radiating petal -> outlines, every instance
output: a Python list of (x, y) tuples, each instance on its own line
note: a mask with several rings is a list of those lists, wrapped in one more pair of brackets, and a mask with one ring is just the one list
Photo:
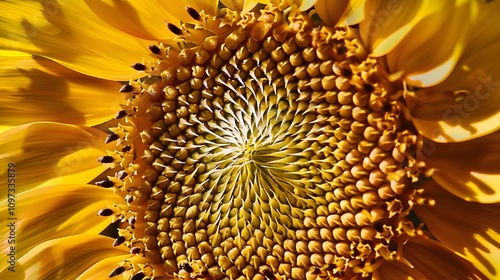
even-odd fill
[(0, 86), (0, 123), (4, 128), (0, 132), (7, 128), (31, 122), (48, 121), (91, 126), (107, 121), (113, 117), (122, 99), (118, 92), (120, 84), (83, 75), (42, 57), (20, 56), (0, 56), (0, 78), (2, 82)]
[(121, 256), (116, 256), (103, 259), (91, 267), (78, 277), (77, 280), (91, 280), (106, 279), (112, 270), (116, 268), (118, 263), (125, 259), (131, 256), (129, 255), (119, 255)]
[(161, 40), (172, 39), (175, 35), (168, 31), (165, 25), (165, 20), (177, 25), (180, 21), (173, 15), (168, 14), (161, 3), (163, 1), (157, 0), (144, 2), (138, 1), (114, 0), (85, 0), (85, 2), (92, 11), (99, 17), (107, 23), (117, 29), (139, 38), (151, 40)]
[(314, 5), (317, 0), (252, 0), (250, 1), (257, 2), (264, 4), (271, 4), (271, 3), (283, 10), (289, 7), (290, 7), (304, 11), (309, 9), (314, 6)]
[(242, 11), (246, 12), (249, 11), (255, 7), (259, 2), (258, 0), (221, 0), (220, 2), (226, 6), (228, 8), (234, 11)]
[[(439, 48), (432, 48), (442, 53), (443, 63), (439, 64), (431, 71), (424, 71), (417, 73), (416, 71), (408, 77), (408, 82), (415, 85), (428, 87), (441, 82), (452, 69), (457, 58), (461, 56), (462, 64), (456, 67), (462, 67), (464, 58), (467, 61), (471, 56), (480, 55), (485, 49), (490, 48), (492, 44), (497, 44), (500, 33), (500, 29), (496, 23), (497, 12), (500, 8), (498, 1), (455, 1), (462, 4), (460, 9), (454, 12), (452, 20), (445, 21), (444, 27), (438, 34), (442, 34), (441, 38), (437, 37), (436, 39), (428, 42), (431, 44), (439, 46)], [(453, 55), (446, 56), (446, 49), (453, 50)], [(451, 36), (453, 33), (458, 34), (456, 43)], [(489, 58), (498, 61), (498, 57), (495, 52), (494, 56), (489, 56)], [(425, 35), (428, 32), (420, 32)], [(405, 59), (401, 58), (396, 57), (396, 59)], [(422, 63), (426, 62), (422, 59)]]
[[(0, 207), (2, 213), (12, 213), (12, 217), (16, 217), (16, 234), (20, 240), (16, 245), (16, 253), (18, 259), (38, 244), (56, 238), (85, 233), (98, 235), (112, 220), (95, 215), (99, 210), (114, 203), (120, 203), (122, 199), (110, 189), (105, 189), (94, 186), (84, 185), (58, 185), (56, 186), (44, 187), (35, 189), (16, 195), (16, 206), (13, 212), (8, 211), (8, 200), (2, 201)], [(3, 240), (8, 240), (9, 232), (9, 227), (1, 227), (0, 234)], [(9, 243), (2, 241), (1, 252), (8, 252)], [(0, 265), (0, 270), (7, 266), (3, 261)]]
[(470, 261), (483, 273), (487, 276), (487, 279), (495, 279), (499, 277), (500, 273), (500, 234), (500, 204), (484, 204), (473, 202), (468, 202), (448, 192), (433, 181), (425, 185), (424, 195), (436, 201), (434, 206), (415, 205), (414, 210), (418, 216), (425, 224), (438, 240)]
[(403, 247), (403, 257), (413, 266), (411, 267), (401, 261), (385, 262), (374, 272), (373, 279), (380, 280), (389, 280), (410, 279), (414, 280), (429, 279), (486, 279), (473, 265), (441, 244), (433, 240), (423, 237), (416, 237), (409, 240)]
[(326, 26), (345, 25), (353, 25), (358, 23), (363, 20), (364, 16), (364, 6), (366, 1), (364, 0), (348, 1), (350, 0), (317, 0), (314, 5), (317, 13), (320, 17)]
[[(105, 133), (93, 128), (53, 123), (33, 123), (17, 127), (0, 134), (0, 165), (6, 167), (10, 162), (15, 164), (14, 171), (16, 175), (16, 192), (19, 193), (42, 184), (86, 183), (90, 181), (106, 169), (97, 160), (98, 156), (106, 155), (106, 147), (112, 148), (113, 143), (104, 146)], [(6, 179), (8, 170), (4, 167), (0, 176)], [(8, 193), (2, 192), (0, 197), (3, 201)]]
[(335, 26), (338, 21), (341, 17), (345, 9), (349, 3), (349, 0), (318, 0), (315, 4), (315, 9), (317, 13), (323, 22), (327, 26)]
[(500, 202), (500, 167), (498, 160), (500, 153), (500, 130), (492, 134), (469, 141), (457, 143), (436, 143), (432, 142), (426, 143), (426, 146), (423, 159), (429, 168), (436, 168), (432, 178), (443, 187), (452, 193), (466, 200), (476, 201), (486, 203), (493, 203)]
[(367, 1), (365, 0), (351, 0), (346, 7), (344, 11), (344, 12), (339, 20), (338, 25), (352, 25), (357, 24), (364, 20), (365, 16), (365, 5)]
[(410, 267), (401, 262), (395, 261), (393, 262), (384, 262), (373, 274), (372, 280), (397, 280), (406, 279), (417, 280), (426, 279), (425, 275), (418, 269), (414, 267)]
[(425, 275), (427, 279), (486, 279), (482, 273), (469, 262), (456, 254), (438, 242), (429, 238), (417, 237), (409, 240), (404, 246), (403, 256), (417, 269)]
[(122, 247), (111, 247), (113, 240), (109, 237), (90, 235), (75, 235), (45, 242), (36, 247), (17, 261), (15, 274), (5, 269), (0, 274), (0, 279), (11, 279), (15, 280), (30, 279), (75, 279), (92, 266), (102, 260), (111, 257), (125, 254), (126, 250)]
[[(468, 25), (463, 23), (468, 21), (470, 12), (470, 6), (467, 2), (461, 1), (450, 0), (448, 1), (424, 1), (416, 20), (411, 21), (405, 28), (393, 33), (396, 37), (393, 41), (399, 41), (395, 47), (388, 52), (389, 48), (379, 54), (376, 48), (374, 52), (376, 56), (387, 52), (387, 59), (389, 68), (393, 74), (401, 71), (406, 77), (406, 81), (408, 84), (420, 87), (426, 87), (434, 85), (445, 79), (451, 72), (464, 50), (465, 40), (465, 36)], [(387, 41), (383, 41), (380, 46), (382, 46)]]
[(97, 17), (83, 1), (58, 1), (54, 0), (22, 1), (5, 0), (0, 2), (0, 8), (3, 12), (0, 21), (2, 25), (0, 33), (0, 48), (12, 50), (17, 50), (50, 58), (72, 69), (87, 75), (113, 80), (127, 81), (131, 78), (141, 76), (130, 65), (141, 60), (147, 52), (147, 46), (152, 42), (139, 39), (112, 27)]
[(463, 57), (449, 77), (440, 84), (420, 91), (413, 96), (408, 96), (407, 100), (413, 117), (413, 121), (420, 133), (429, 138), (439, 142), (458, 141), (465, 141), (485, 135), (500, 128), (500, 79), (500, 58), (498, 54), (500, 42), (496, 42), (475, 53)]
[(299, 9), (303, 11), (310, 9), (314, 4), (315, 4), (316, 0), (294, 0), (294, 3), (297, 3), (299, 5)]
[(426, 0), (410, 1), (384, 1), (377, 0), (373, 1), (367, 1), (365, 5), (365, 18), (360, 24), (360, 32), (363, 43), (374, 56), (383, 56), (392, 50), (411, 30), (420, 20), (428, 14), (436, 12), (435, 10), (431, 10), (429, 4)]
[(497, 24), (497, 18), (500, 7), (500, 1), (473, 1), (474, 7), (472, 7), (471, 19), (469, 24), (473, 26), (469, 30), (467, 40), (466, 39), (467, 46), (465, 55), (467, 56), (480, 52), (491, 44), (498, 42), (500, 34), (500, 25)]
[(249, 2), (251, 1), (239, 0), (221, 0), (220, 2), (226, 7), (234, 11), (241, 11), (243, 10), (243, 6), (245, 2)]
[(183, 22), (192, 23), (197, 23), (189, 14), (186, 10), (186, 7), (189, 6), (200, 12), (203, 10), (205, 14), (212, 15), (217, 15), (217, 10), (218, 0), (176, 0), (175, 3), (167, 1), (160, 1), (164, 8), (169, 14), (174, 15), (178, 19)]

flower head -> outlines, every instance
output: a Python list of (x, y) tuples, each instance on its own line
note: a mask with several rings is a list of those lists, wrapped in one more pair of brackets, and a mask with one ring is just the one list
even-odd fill
[[(473, 1), (309, 1), (249, 0), (156, 2), (88, 1), (72, 3), (22, 1), (20, 5), (40, 17), (27, 18), (10, 1), (0, 4), (1, 9), (13, 12), (2, 19), (6, 24), (0, 45), (22, 53), (6, 52), (2, 75), (15, 77), (7, 86), (6, 108), (17, 110), (28, 103), (24, 117), (5, 122), (0, 144), (1, 160), (18, 166), (21, 185), (17, 188), (19, 239), (17, 268), (23, 277), (48, 278), (62, 275), (67, 278), (182, 279), (421, 279), (450, 278), (481, 279), (498, 275), (495, 258), (500, 251), (497, 241), (500, 225), (495, 217), (500, 210), (495, 184), (500, 174), (497, 162), (498, 115), (496, 47), (497, 29), (482, 26), (488, 16), (500, 7), (497, 2)], [(11, 273), (9, 263), (3, 265), (2, 276)], [(39, 260), (48, 253), (52, 261)], [(0, 207), (10, 207), (7, 198)], [(479, 26), (487, 30), (477, 35)], [(49, 93), (58, 97), (48, 100)]]

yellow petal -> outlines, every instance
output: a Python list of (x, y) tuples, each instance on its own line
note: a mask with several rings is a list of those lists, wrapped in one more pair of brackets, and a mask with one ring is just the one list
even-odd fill
[(366, 0), (351, 0), (346, 7), (344, 11), (344, 12), (339, 20), (338, 25), (352, 25), (357, 24), (364, 20), (365, 16), (365, 6)]
[[(15, 174), (17, 194), (43, 184), (62, 184), (67, 183), (86, 184), (106, 169), (97, 160), (98, 156), (106, 155), (106, 148), (112, 148), (113, 143), (104, 146), (106, 133), (93, 128), (53, 123), (33, 123), (17, 127), (0, 134), (0, 165), (6, 167), (10, 163), (16, 165), (11, 170), (3, 169), (0, 176), (6, 178), (8, 173)], [(3, 201), (8, 194), (4, 192), (0, 197)]]
[(316, 12), (326, 26), (335, 26), (344, 12), (345, 9), (350, 2), (347, 0), (318, 0), (315, 4), (315, 8)]
[(220, 0), (221, 3), (226, 7), (234, 11), (242, 11), (244, 2), (248, 2), (250, 1), (240, 0)]
[(166, 1), (160, 1), (164, 8), (169, 14), (174, 15), (178, 19), (183, 22), (196, 23), (196, 22), (189, 14), (186, 10), (186, 7), (189, 6), (193, 8), (199, 12), (203, 11), (209, 15), (217, 15), (217, 10), (218, 0), (178, 0), (174, 2)]
[(461, 199), (448, 192), (433, 181), (425, 184), (425, 190), (424, 195), (435, 200), (435, 206), (429, 206), (415, 205), (414, 210), (418, 216), (430, 230), (437, 239), (453, 250), (457, 252), (476, 266), (486, 277), (486, 279), (497, 279), (500, 274), (500, 241), (500, 219), (500, 204), (484, 204), (473, 202), (468, 202)]
[(440, 84), (433, 87), (422, 90), (414, 96), (408, 96), (408, 102), (415, 125), (424, 136), (439, 142), (464, 141), (482, 136), (500, 128), (500, 80), (500, 58), (498, 54), (500, 42), (496, 42), (483, 49), (461, 59), (449, 77)]
[(426, 0), (408, 1), (384, 1), (377, 0), (366, 2), (365, 9), (366, 12), (365, 19), (359, 24), (361, 37), (364, 44), (374, 56), (382, 56), (386, 54), (394, 48), (410, 31), (420, 20), (428, 14), (435, 12), (430, 9), (429, 4)]
[(411, 239), (403, 245), (402, 252), (403, 258), (411, 264), (411, 267), (400, 261), (385, 262), (374, 272), (373, 279), (380, 280), (394, 280), (407, 279), (411, 280), (430, 279), (486, 279), (480, 272), (467, 261), (456, 254), (441, 244), (428, 238), (422, 237), (416, 237)]
[(141, 75), (129, 66), (135, 62), (141, 61), (147, 52), (147, 46), (152, 42), (139, 39), (112, 27), (97, 17), (83, 1), (41, 1), (17, 1), (8, 0), (0, 2), (0, 10), (2, 10), (2, 27), (0, 31), (0, 49), (16, 50), (47, 57), (60, 63), (65, 66), (84, 74), (106, 79), (124, 81)]
[(500, 166), (498, 163), (498, 156), (500, 153), (500, 130), (492, 134), (469, 141), (457, 143), (438, 143), (430, 142), (425, 145), (424, 157), (423, 159), (429, 168), (436, 168), (432, 178), (447, 190), (463, 199), (470, 201), (476, 201), (484, 203), (493, 203), (500, 202)]
[[(453, 10), (453, 16), (448, 20), (446, 20), (435, 38), (428, 40), (426, 45), (433, 45), (437, 48), (425, 48), (433, 51), (428, 53), (432, 58), (418, 62), (421, 58), (426, 59), (426, 53), (420, 53), (421, 55), (414, 58), (414, 64), (419, 64), (433, 66), (432, 70), (424, 71), (418, 71), (407, 67), (414, 67), (415, 65), (406, 66), (406, 70), (409, 74), (407, 78), (407, 83), (421, 87), (426, 87), (434, 85), (442, 81), (451, 71), (458, 58), (468, 59), (472, 56), (478, 55), (493, 44), (497, 44), (500, 33), (500, 28), (496, 22), (497, 12), (500, 8), (498, 1), (456, 1), (460, 8)], [(403, 60), (407, 58), (395, 55), (394, 64), (396, 59)], [(498, 60), (496, 53), (488, 58)], [(410, 43), (415, 44), (415, 43), (410, 36)], [(405, 67), (400, 66), (396, 71)], [(421, 32), (421, 34), (425, 34), (429, 32)]]
[[(462, 1), (450, 0), (442, 1), (421, 0), (417, 1), (368, 1), (365, 9), (367, 17), (360, 24), (360, 32), (363, 41), (373, 56), (377, 57), (387, 55), (387, 59), (390, 70), (394, 73), (402, 72), (406, 77), (409, 84), (421, 87), (435, 84), (442, 80), (450, 73), (463, 50), (466, 26), (463, 22), (469, 20), (470, 6)], [(419, 77), (426, 73), (425, 77)]]
[(120, 85), (119, 83), (98, 79), (80, 74), (47, 59), (41, 57), (21, 56), (0, 56), (0, 93), (0, 124), (5, 128), (38, 121), (48, 121), (91, 126), (102, 123), (112, 118), (123, 100), (118, 92)]
[(298, 4), (300, 10), (304, 11), (309, 9), (315, 4), (316, 0), (294, 0), (295, 3)]
[(160, 0), (149, 1), (147, 2), (116, 0), (85, 0), (85, 2), (94, 13), (107, 23), (112, 26), (135, 37), (151, 40), (160, 40), (171, 39), (175, 36), (165, 27), (165, 20), (177, 25), (179, 21), (177, 18), (167, 13)]
[(385, 261), (373, 274), (372, 279), (375, 280), (402, 280), (400, 279), (415, 280), (426, 279), (425, 275), (417, 268), (412, 268), (401, 262), (395, 261), (391, 262)]
[[(84, 233), (98, 235), (112, 220), (95, 215), (99, 210), (105, 208), (113, 203), (120, 203), (122, 199), (110, 189), (105, 189), (88, 185), (58, 185), (56, 186), (38, 188), (19, 194), (15, 195), (16, 206), (13, 212), (8, 211), (8, 199), (1, 202), (0, 207), (2, 213), (12, 213), (12, 217), (16, 217), (16, 235), (20, 238), (16, 245), (16, 253), (18, 259), (38, 244), (55, 238)], [(11, 230), (7, 227), (1, 227), (0, 234), (3, 240), (8, 240)], [(1, 252), (7, 251), (10, 245), (2, 241)], [(0, 265), (0, 270), (8, 265), (3, 261)]]
[(358, 23), (362, 21), (364, 17), (364, 6), (366, 1), (364, 0), (348, 1), (350, 0), (317, 0), (314, 5), (317, 13), (320, 17), (326, 26), (345, 25), (353, 25)]
[(469, 23), (470, 27), (467, 34), (465, 56), (476, 54), (489, 46), (493, 43), (498, 43), (498, 39), (500, 35), (500, 25), (497, 24), (498, 11), (500, 10), (500, 1), (472, 1), (471, 13)]
[(91, 235), (75, 235), (45, 242), (36, 247), (17, 261), (16, 268), (16, 274), (4, 269), (0, 274), (0, 279), (13, 279), (17, 280), (28, 279), (75, 279), (88, 269), (101, 260), (106, 258), (125, 254), (126, 250), (122, 246), (113, 248), (111, 245), (114, 240), (108, 237)]
[(119, 255), (121, 256), (116, 256), (103, 259), (91, 267), (78, 277), (77, 280), (97, 280), (108, 279), (110, 272), (117, 267), (117, 264), (130, 257), (130, 255)]
[(304, 11), (309, 9), (314, 5), (317, 0), (250, 0), (253, 2), (258, 2), (266, 5), (268, 4), (272, 4), (279, 7), (281, 9), (286, 9), (290, 7), (294, 9), (298, 9), (302, 11)]
[(429, 238), (419, 237), (412, 238), (403, 246), (403, 255), (412, 265), (426, 276), (425, 279), (488, 279), (479, 271), (469, 262), (459, 256), (449, 249), (438, 242)]
[(449, 1), (430, 1), (427, 5), (423, 7), (425, 17), (418, 16), (419, 20), (412, 22), (411, 29), (405, 30), (406, 35), (387, 56), (388, 65), (391, 72), (396, 73), (401, 71), (406, 77), (406, 81), (408, 84), (420, 87), (426, 87), (434, 85), (440, 82), (450, 74), (458, 60), (464, 49), (465, 33), (468, 27), (464, 22), (468, 22), (468, 16), (470, 13), (470, 5), (461, 1), (463, 3), (453, 3), (460, 1), (451, 0)]
[(225, 6), (230, 9), (234, 11), (242, 11), (247, 12), (254, 8), (259, 2), (260, 1), (252, 0), (221, 0), (220, 2)]

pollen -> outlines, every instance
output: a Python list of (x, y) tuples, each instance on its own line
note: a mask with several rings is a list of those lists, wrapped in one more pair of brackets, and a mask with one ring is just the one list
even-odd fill
[[(134, 64), (135, 69), (146, 72), (152, 78), (132, 82), (121, 88), (127, 99), (115, 118), (122, 120), (105, 141), (117, 143), (116, 150), (98, 159), (103, 163), (118, 163), (115, 177), (95, 183), (102, 187), (112, 187), (126, 198), (123, 205), (101, 211), (99, 215), (114, 215), (124, 223), (115, 242), (128, 246), (134, 256), (127, 261), (135, 265), (122, 266), (110, 273), (148, 277), (163, 275), (176, 279), (331, 279), (369, 276), (384, 260), (406, 262), (401, 250), (407, 240), (421, 233), (408, 217), (414, 204), (423, 203), (416, 183), (430, 173), (416, 156), (417, 142), (416, 130), (405, 116), (402, 82), (388, 78), (383, 62), (369, 57), (359, 41), (357, 29), (349, 27), (328, 28), (317, 25), (305, 14), (290, 14), (271, 5), (265, 8), (260, 16), (219, 15), (220, 25), (229, 30), (225, 37), (208, 37), (200, 44), (177, 50), (155, 45), (149, 46), (153, 60)], [(181, 28), (167, 22), (168, 29), (176, 35), (185, 34)], [(189, 16), (199, 21), (203, 14), (187, 6)]]

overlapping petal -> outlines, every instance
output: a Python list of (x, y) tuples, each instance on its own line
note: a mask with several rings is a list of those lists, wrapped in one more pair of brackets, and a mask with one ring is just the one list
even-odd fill
[(434, 85), (442, 81), (451, 73), (464, 50), (465, 44), (465, 32), (469, 26), (462, 23), (466, 20), (467, 22), (471, 7), (467, 2), (451, 0), (449, 1), (423, 1), (422, 9), (416, 17), (417, 19), (410, 23), (411, 28), (404, 31), (408, 33), (387, 55), (387, 59), (390, 71), (394, 73), (401, 72), (405, 75), (407, 83), (413, 85), (420, 87), (426, 87)]
[(131, 63), (141, 61), (144, 56), (146, 48), (150, 41), (142, 40), (113, 28), (102, 20), (82, 1), (62, 1), (50, 0), (28, 1), (17, 1), (7, 0), (0, 2), (0, 10), (9, 12), (3, 12), (0, 18), (1, 27), (0, 34), (0, 48), (4, 49), (17, 50), (50, 58), (74, 70), (90, 76), (113, 80), (127, 80), (141, 75), (130, 67)]
[(123, 261), (123, 260), (131, 256), (129, 255), (120, 255), (103, 259), (78, 276), (77, 280), (83, 280), (106, 279), (109, 275), (112, 270), (117, 267), (117, 264)]
[(345, 25), (353, 25), (358, 23), (362, 21), (365, 15), (364, 9), (366, 1), (364, 0), (357, 0), (353, 1), (345, 0), (317, 0), (314, 5), (317, 13), (320, 17), (323, 22), (326, 26)]
[[(96, 161), (98, 157), (106, 154), (106, 145), (104, 145), (105, 133), (96, 129), (71, 125), (52, 123), (31, 123), (11, 129), (0, 134), (0, 164), (5, 167), (10, 163), (14, 163), (16, 172), (16, 192), (20, 193), (43, 184), (85, 183), (89, 182), (103, 172), (106, 168)], [(1, 177), (6, 178), (7, 168), (1, 170)], [(1, 193), (1, 200), (5, 199), (7, 193)]]
[(424, 17), (429, 14), (438, 13), (438, 9), (430, 9), (430, 5), (428, 1), (424, 0), (416, 1), (367, 1), (365, 8), (366, 13), (365, 18), (360, 24), (360, 34), (364, 44), (374, 56), (383, 56), (390, 52), (414, 27)]
[[(114, 240), (108, 237), (82, 234), (60, 238), (45, 242), (39, 245), (18, 260), (15, 274), (7, 270), (0, 271), (0, 279), (24, 280), (25, 279), (75, 279), (88, 269), (100, 261), (109, 257), (126, 254), (125, 248), (121, 246), (113, 248), (111, 245)], [(102, 277), (97, 279), (106, 279)]]
[(448, 249), (437, 241), (424, 237), (416, 237), (411, 239), (404, 245), (403, 252), (403, 256), (410, 265), (401, 261), (386, 262), (380, 266), (374, 274), (373, 279), (383, 280), (416, 279), (485, 279), (483, 274), (479, 271), (469, 262)]
[(247, 12), (249, 11), (256, 6), (259, 2), (258, 0), (221, 0), (220, 2), (226, 6), (228, 8), (234, 11), (240, 11)]
[(144, 2), (136, 1), (114, 0), (84, 0), (93, 13), (110, 25), (119, 30), (139, 38), (151, 40), (166, 40), (171, 39), (175, 36), (165, 27), (165, 21), (178, 25), (180, 20), (170, 14), (163, 8), (162, 1), (158, 0)]
[[(391, 72), (396, 73), (400, 72), (404, 74), (408, 83), (417, 86), (431, 86), (441, 81), (450, 73), (464, 49), (465, 30), (469, 27), (462, 22), (468, 19), (471, 7), (467, 2), (451, 0), (443, 1), (419, 0), (421, 1), (368, 1), (365, 7), (366, 17), (360, 24), (360, 33), (364, 43), (373, 56), (377, 57), (387, 55), (388, 64)], [(419, 76), (425, 73), (425, 78)]]
[(485, 204), (473, 202), (468, 202), (446, 191), (435, 182), (431, 181), (425, 185), (424, 195), (435, 200), (435, 206), (417, 205), (413, 208), (417, 214), (437, 239), (456, 252), (463, 256), (482, 272), (489, 279), (496, 279), (500, 274), (500, 240), (500, 204)]
[(484, 275), (479, 271), (469, 262), (465, 259), (462, 258), (438, 242), (429, 238), (423, 237), (411, 238), (405, 245), (404, 250), (404, 256), (415, 268), (419, 270), (425, 275), (427, 279), (454, 279), (458, 278), (467, 279), (485, 279)]
[(194, 8), (198, 12), (204, 11), (205, 14), (212, 15), (217, 15), (217, 10), (218, 0), (179, 0), (174, 3), (167, 1), (160, 1), (166, 11), (170, 14), (175, 16), (179, 20), (183, 22), (192, 23), (197, 23), (189, 14), (186, 10), (187, 6)]
[(500, 128), (500, 79), (500, 58), (498, 54), (500, 42), (495, 42), (474, 53), (463, 57), (449, 77), (438, 85), (422, 90), (407, 98), (415, 126), (425, 136), (435, 141), (442, 142), (464, 141), (476, 138), (490, 133)]
[(268, 4), (272, 3), (278, 7), (283, 9), (287, 7), (291, 7), (293, 9), (298, 9), (302, 11), (307, 10), (313, 6), (317, 0), (251, 0), (254, 1), (259, 2), (264, 4)]
[[(94, 186), (84, 185), (57, 185), (48, 187), (42, 187), (15, 195), (16, 205), (13, 215), (17, 225), (15, 231), (19, 242), (15, 245), (17, 258), (21, 257), (38, 244), (56, 238), (79, 234), (98, 234), (112, 221), (96, 215), (99, 210), (113, 203), (121, 203), (121, 198), (110, 189), (105, 189)], [(1, 227), (0, 234), (3, 240), (8, 240), (10, 229), (6, 227)], [(8, 200), (1, 202), (0, 207), (2, 213), (8, 213)], [(10, 245), (6, 242), (2, 242), (1, 253), (7, 252)], [(1, 262), (0, 270), (7, 266), (7, 262)]]
[[(11, 127), (37, 121), (49, 121), (72, 124), (93, 126), (106, 121), (112, 118), (122, 99), (118, 92), (120, 84), (83, 75), (42, 57), (32, 57), (28, 55), (20, 56), (3, 56), (5, 52), (0, 58), (0, 78), (2, 82), (0, 86), (1, 95), (0, 100), (0, 132)], [(94, 102), (98, 100), (103, 102)]]
[(463, 199), (485, 203), (495, 203), (500, 202), (500, 167), (498, 163), (498, 156), (500, 152), (500, 130), (489, 135), (465, 142), (455, 143), (437, 143), (431, 142), (426, 144), (426, 151), (423, 155), (427, 166), (431, 168), (436, 168), (432, 178), (447, 190)]

